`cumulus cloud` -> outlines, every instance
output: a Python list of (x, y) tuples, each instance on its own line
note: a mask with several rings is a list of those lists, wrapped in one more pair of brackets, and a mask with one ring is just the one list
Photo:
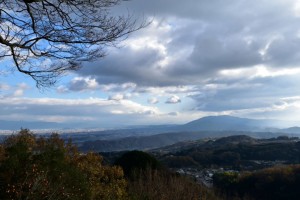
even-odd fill
[(89, 77), (85, 78), (81, 77), (76, 77), (70, 82), (69, 89), (69, 90), (74, 91), (80, 91), (89, 90), (93, 90), (97, 88), (98, 88), (98, 84), (95, 79)]
[(123, 94), (115, 94), (111, 96), (107, 99), (111, 100), (120, 101), (126, 98), (124, 96)]
[(150, 104), (155, 104), (159, 103), (159, 101), (156, 97), (152, 97), (150, 98), (146, 101)]
[[(44, 98), (21, 98), (16, 97), (12, 98), (0, 98), (0, 120), (27, 121), (42, 121), (53, 122), (70, 123), (77, 127), (78, 123), (84, 126), (84, 124), (102, 127), (117, 126), (123, 126), (131, 124), (135, 124), (135, 122), (142, 124), (142, 122), (147, 120), (152, 121), (151, 117), (162, 114), (157, 108), (149, 106), (145, 106), (129, 100), (115, 101), (96, 98), (82, 99), (66, 99)], [(115, 124), (117, 119), (119, 124)]]
[[(76, 72), (75, 77), (67, 85), (62, 85), (57, 88), (57, 93), (72, 93), (97, 92), (97, 95), (108, 97), (104, 102), (109, 105), (103, 105), (84, 106), (86, 99), (77, 105), (84, 107), (76, 115), (81, 116), (81, 111), (86, 119), (99, 119), (95, 115), (117, 116), (118, 120), (124, 122), (129, 120), (123, 116), (134, 115), (137, 122), (154, 117), (165, 122), (186, 119), (212, 114), (233, 114), (241, 116), (268, 117), (287, 113), (293, 109), (293, 113), (300, 112), (298, 104), (285, 99), (300, 95), (300, 36), (299, 32), (300, 22), (299, 18), (300, 14), (299, 2), (295, 0), (257, 0), (249, 1), (234, 0), (229, 3), (225, 1), (165, 0), (141, 0), (124, 2), (126, 10), (132, 11), (138, 16), (142, 14), (147, 18), (153, 19), (153, 23), (147, 27), (133, 34), (121, 44), (122, 49), (108, 48), (108, 56), (101, 60), (84, 63), (83, 68)], [(177, 110), (170, 112), (168, 105), (158, 104), (159, 100), (168, 104), (182, 103), (176, 107), (181, 110), (179, 115)], [(70, 111), (66, 110), (70, 117), (76, 116), (74, 106), (70, 106)], [(13, 87), (15, 92), (15, 96), (23, 95), (24, 90)], [(51, 103), (53, 110), (58, 109), (54, 99)], [(7, 86), (0, 84), (0, 90), (6, 91)], [(49, 113), (49, 116), (56, 117), (61, 115)], [(37, 103), (37, 108), (44, 110), (45, 101), (41, 109)], [(126, 110), (124, 105), (133, 105)], [(123, 10), (122, 4), (116, 11)], [(161, 110), (152, 108), (154, 104)], [(20, 109), (25, 107), (15, 104)], [(147, 118), (135, 117), (141, 115)], [(34, 108), (31, 113), (37, 112)], [(183, 97), (185, 102), (180, 102)], [(98, 106), (102, 111), (97, 111)], [(145, 102), (151, 105), (145, 106)], [(96, 110), (96, 114), (90, 114)], [(37, 116), (42, 117), (38, 112)]]
[(176, 104), (181, 102), (181, 101), (180, 97), (179, 97), (175, 95), (174, 95), (170, 97), (169, 97), (165, 103), (170, 104)]
[(248, 77), (247, 73), (240, 76), (233, 75), (232, 79), (228, 78), (226, 74), (223, 78), (219, 77), (219, 79), (209, 81), (204, 85), (197, 87), (198, 92), (194, 92), (192, 95), (188, 96), (193, 99), (197, 105), (195, 109), (203, 111), (208, 111), (219, 112), (231, 110), (258, 109), (269, 107), (281, 100), (280, 99), (292, 96), (299, 93), (300, 89), (298, 86), (300, 84), (299, 77), (300, 73), (293, 70), (284, 70), (274, 71), (274, 74), (264, 70), (262, 71), (258, 70), (259, 73), (253, 73), (256, 75)]
[(271, 1), (233, 1), (229, 4), (221, 1), (210, 2), (204, 1), (161, 1), (155, 0), (150, 2), (143, 0), (131, 2), (127, 5), (129, 9), (140, 10), (147, 15), (156, 15), (152, 24), (144, 30), (140, 31), (126, 41), (123, 48), (117, 51), (112, 49), (106, 59), (89, 64), (78, 73), (85, 76), (93, 75), (99, 83), (119, 83), (130, 82), (146, 86), (155, 86), (201, 84), (203, 79), (214, 76), (221, 70), (245, 67), (251, 67), (262, 64), (274, 67), (295, 67), (299, 64), (299, 46), (300, 40), (297, 28), (300, 24), (297, 15), (293, 12), (296, 1), (283, 1), (279, 0)]

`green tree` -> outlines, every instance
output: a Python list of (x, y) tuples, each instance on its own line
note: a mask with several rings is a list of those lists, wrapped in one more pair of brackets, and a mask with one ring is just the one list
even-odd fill
[(160, 169), (162, 166), (158, 160), (157, 160), (152, 156), (147, 153), (140, 151), (135, 151), (137, 150), (133, 151), (127, 152), (120, 157), (115, 161), (115, 165), (118, 165), (122, 167), (126, 176), (129, 177), (144, 170), (149, 169), (153, 170)]
[(171, 172), (162, 166), (159, 161), (152, 156), (147, 153), (139, 151), (131, 151), (124, 154), (118, 159), (117, 158), (116, 164), (122, 166), (126, 175), (128, 179), (128, 194), (131, 200), (217, 200), (218, 198), (211, 193), (208, 189), (190, 179)]

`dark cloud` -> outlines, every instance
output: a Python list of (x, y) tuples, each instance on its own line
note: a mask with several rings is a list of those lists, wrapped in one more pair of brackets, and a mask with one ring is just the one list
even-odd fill
[[(286, 1), (278, 0), (271, 1), (267, 0), (254, 1), (236, 0), (229, 2), (220, 0), (214, 1), (177, 0), (153, 1), (142, 0), (126, 2), (128, 9), (138, 14), (142, 13), (146, 16), (155, 16), (153, 23), (147, 28), (132, 35), (123, 48), (111, 51), (109, 55), (103, 60), (88, 64), (77, 73), (81, 76), (92, 77), (100, 84), (123, 84), (129, 82), (136, 84), (135, 92), (142, 94), (143, 92), (151, 94), (151, 87), (161, 88), (169, 86), (193, 86), (192, 91), (180, 92), (196, 101), (196, 110), (219, 112), (230, 110), (255, 109), (264, 108), (277, 103), (284, 97), (298, 95), (300, 91), (298, 78), (299, 74), (293, 76), (286, 74), (273, 76), (272, 71), (284, 69), (298, 68), (300, 59), (300, 38), (299, 33), (300, 21), (295, 10), (296, 1), (290, 0)], [(171, 97), (164, 103), (180, 103), (180, 98), (174, 100), (177, 93), (164, 92)], [(257, 75), (259, 66), (270, 71), (266, 74)], [(236, 75), (234, 71), (229, 70), (247, 69)], [(225, 70), (230, 71), (225, 75), (221, 73)]]
[[(287, 1), (276, 0), (271, 2), (266, 0), (260, 1), (241, 1), (235, 0), (230, 3), (223, 1), (198, 1), (190, 0), (186, 1), (172, 0), (160, 1), (156, 0), (152, 1), (132, 1), (124, 5), (131, 11), (142, 12), (147, 15), (155, 14), (154, 23), (147, 28), (133, 35), (131, 39), (138, 38), (145, 41), (138, 44), (139, 49), (133, 49), (128, 43), (126, 47), (111, 52), (104, 60), (87, 65), (78, 74), (85, 76), (94, 76), (99, 84), (133, 82), (145, 86), (158, 86), (198, 84), (205, 78), (210, 78), (216, 75), (220, 70), (244, 67), (251, 67), (262, 64), (274, 67), (290, 67), (299, 64), (300, 41), (298, 35), (298, 29), (300, 22), (293, 11), (295, 1)], [(149, 44), (148, 38), (155, 38), (157, 43), (162, 45), (165, 49), (165, 55), (158, 48), (154, 48)], [(162, 67), (161, 63), (167, 56), (169, 59), (166, 65)], [(163, 31), (159, 29), (167, 29)]]
[(300, 95), (300, 88), (297, 86), (300, 84), (299, 75), (282, 75), (284, 76), (272, 77), (260, 77), (249, 79), (245, 78), (238, 81), (234, 82), (223, 80), (212, 81), (208, 84), (215, 84), (215, 88), (208, 88), (198, 87), (198, 94), (190, 95), (190, 97), (196, 101), (197, 105), (196, 110), (207, 111), (218, 111), (234, 110), (249, 109), (264, 108), (274, 104), (280, 103), (283, 98), (287, 97), (291, 97), (295, 96)]
[(268, 63), (269, 63), (273, 66), (278, 67), (289, 66), (294, 67), (298, 67), (300, 63), (300, 53), (299, 49), (300, 45), (300, 37), (298, 36), (292, 35), (294, 36), (283, 36), (280, 38), (274, 39), (271, 43), (267, 51), (266, 58)]
[(217, 35), (207, 34), (204, 37), (200, 35), (194, 47), (193, 53), (191, 55), (191, 59), (195, 66), (199, 65), (199, 68), (215, 68), (215, 69), (244, 67), (256, 65), (262, 61), (261, 57), (259, 53), (260, 45), (255, 42), (251, 42), (247, 43), (246, 39), (237, 36), (233, 36), (219, 39)]
[(178, 116), (180, 114), (177, 112), (171, 112), (167, 114), (170, 116)]
[(102, 60), (88, 65), (84, 67), (79, 71), (80, 75), (93, 76), (98, 82), (102, 84), (117, 83), (122, 83), (131, 82), (138, 83), (142, 85), (147, 85), (152, 82), (153, 83), (157, 81), (159, 83), (162, 76), (162, 71), (157, 64), (157, 61), (163, 58), (158, 51), (151, 49), (146, 48), (139, 51), (134, 51), (126, 47), (121, 49), (116, 53), (114, 53)]

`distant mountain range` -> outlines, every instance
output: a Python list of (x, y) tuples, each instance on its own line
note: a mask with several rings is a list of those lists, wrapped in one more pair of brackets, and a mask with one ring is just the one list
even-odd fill
[[(276, 137), (281, 135), (300, 136), (300, 127), (281, 128), (283, 124), (287, 125), (287, 123), (283, 121), (249, 119), (224, 115), (222, 116), (210, 116), (201, 118), (182, 125), (160, 125), (131, 127), (126, 129), (122, 129), (99, 131), (88, 131), (72, 133), (62, 133), (61, 137), (65, 139), (72, 138), (73, 142), (75, 143), (84, 151), (92, 150), (97, 151), (114, 151), (140, 149), (143, 150), (156, 148), (174, 144), (179, 142), (188, 141), (193, 141), (205, 138), (215, 138), (233, 135), (246, 135), (258, 138), (267, 138)], [(0, 130), (19, 130), (20, 128), (41, 129), (50, 129), (54, 130), (60, 128), (66, 127), (66, 124), (53, 123), (49, 122), (20, 122), (17, 127), (14, 122), (6, 121), (0, 121)]]
[(192, 121), (180, 127), (183, 130), (207, 131), (222, 131), (226, 130), (251, 131), (257, 130), (263, 128), (266, 123), (265, 121), (261, 120), (255, 120), (251, 119), (234, 117), (230, 116), (210, 116), (208, 117), (204, 117), (197, 120)]
[[(296, 127), (297, 122), (293, 122), (277, 120), (252, 119), (235, 117), (226, 115), (219, 116), (209, 116), (198, 119), (182, 125), (174, 125), (148, 126), (140, 127), (137, 129), (144, 130), (150, 130), (158, 132), (161, 131), (167, 132), (174, 131), (244, 131), (259, 132), (263, 131), (263, 132), (267, 131), (274, 132), (282, 132), (294, 133), (292, 132), (300, 133), (300, 127)], [(136, 128), (131, 128), (135, 130)], [(288, 128), (292, 126), (292, 128)]]
[(153, 149), (175, 144), (181, 142), (190, 141), (194, 141), (202, 139), (213, 138), (219, 138), (229, 136), (240, 135), (244, 135), (251, 136), (257, 138), (272, 138), (277, 137), (283, 135), (283, 133), (258, 132), (233, 131), (196, 131), (192, 132), (186, 131), (180, 132), (173, 132), (157, 134), (153, 135), (141, 136), (132, 136), (124, 138), (105, 140), (97, 139), (99, 140), (88, 140), (81, 142), (77, 140), (80, 151), (91, 151), (102, 152), (120, 151), (133, 150), (146, 150)]
[[(278, 120), (268, 120), (254, 119), (242, 118), (225, 115), (219, 116), (209, 116), (198, 119), (182, 125), (161, 125), (139, 126), (130, 127), (125, 129), (107, 130), (107, 133), (111, 132), (120, 135), (120, 132), (130, 132), (135, 133), (132, 135), (149, 135), (167, 132), (194, 131), (249, 131), (253, 132), (264, 131), (277, 132), (296, 133), (300, 133), (300, 127), (297, 127), (295, 122), (282, 121)], [(50, 122), (44, 122), (36, 121), (38, 122), (18, 121), (0, 121), (0, 130), (19, 130), (20, 128), (39, 129), (71, 129), (73, 125), (69, 124)], [(77, 125), (72, 128), (77, 129), (85, 123), (77, 123)], [(88, 127), (87, 123), (85, 127)]]
[[(206, 138), (217, 138), (235, 135), (245, 135), (257, 138), (274, 138), (283, 135), (296, 136), (300, 135), (300, 128), (298, 127), (286, 128), (288, 129), (271, 128), (274, 122), (270, 120), (258, 120), (228, 116), (209, 116), (188, 123), (183, 125), (154, 126), (150, 126), (128, 129), (125, 131), (132, 134), (126, 136), (123, 134), (124, 138), (117, 138), (115, 137), (111, 139), (107, 138), (92, 140), (85, 141), (79, 145), (82, 151), (86, 151), (90, 150), (99, 151), (115, 151), (132, 150), (136, 149), (143, 150), (162, 147), (185, 141), (193, 141)], [(280, 125), (283, 122), (276, 121), (276, 126)], [(122, 131), (118, 129), (119, 135), (122, 135)]]
[(227, 130), (236, 131), (265, 131), (268, 129), (272, 128), (275, 130), (277, 130), (281, 128), (286, 128), (297, 124), (296, 123), (287, 121), (275, 120), (254, 119), (242, 118), (225, 115), (220, 115), (222, 116), (211, 116), (205, 117), (195, 120), (183, 125), (181, 125), (181, 129), (183, 130), (208, 131), (223, 131)]

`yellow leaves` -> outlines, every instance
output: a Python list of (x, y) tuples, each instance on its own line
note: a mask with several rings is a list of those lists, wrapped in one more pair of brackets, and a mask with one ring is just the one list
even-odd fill
[(66, 143), (55, 134), (48, 138), (37, 138), (28, 130), (24, 129), (18, 134), (7, 138), (2, 146), (0, 144), (0, 180), (4, 180), (3, 186), (0, 185), (0, 199), (22, 199), (39, 200), (48, 199), (63, 200), (67, 199), (78, 200), (95, 200), (99, 199), (116, 200), (123, 200), (126, 196), (126, 182), (123, 176), (123, 172), (121, 168), (102, 165), (103, 158), (98, 154), (94, 153), (80, 154), (75, 146), (70, 142)]
[(36, 143), (36, 139), (33, 133), (31, 132), (27, 129), (21, 129), (21, 131), (16, 135), (12, 135), (5, 140), (3, 144), (4, 147), (6, 148), (14, 146), (18, 144), (19, 145), (23, 145), (26, 149), (27, 151), (31, 152), (34, 147), (35, 147)]
[(79, 168), (82, 170), (92, 174), (96, 174), (100, 172), (101, 170), (102, 164), (101, 166), (102, 158), (101, 156), (94, 153), (88, 153), (84, 155), (81, 155), (77, 158), (76, 162)]
[(110, 200), (115, 200), (124, 199), (126, 195), (126, 182), (124, 178), (123, 170), (119, 167), (103, 166), (102, 163), (102, 157), (98, 154), (90, 152), (84, 155), (79, 156), (76, 161), (77, 165), (81, 170), (87, 177), (89, 181), (90, 189), (92, 196), (91, 200), (104, 199)]

